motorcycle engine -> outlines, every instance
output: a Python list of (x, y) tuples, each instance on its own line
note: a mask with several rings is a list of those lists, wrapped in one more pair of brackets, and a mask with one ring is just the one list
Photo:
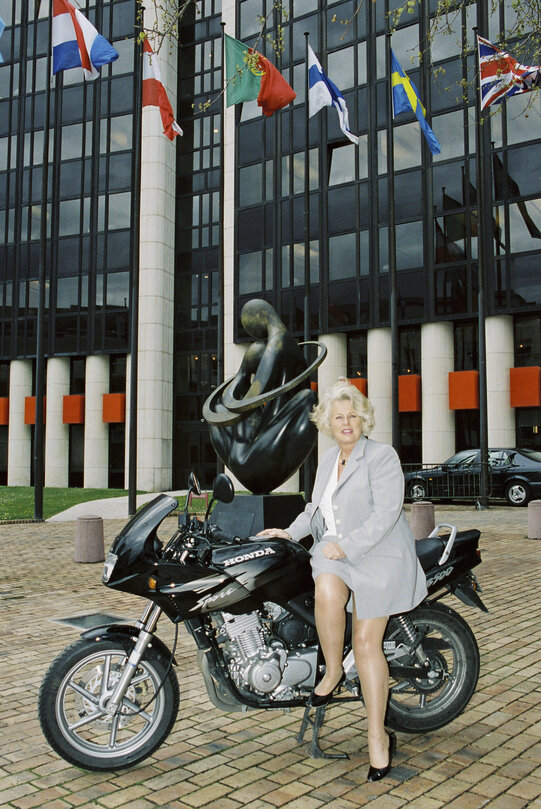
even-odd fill
[(310, 637), (310, 628), (277, 604), (266, 603), (264, 610), (242, 615), (234, 615), (223, 612), (212, 615), (217, 629), (217, 641), (222, 644), (223, 653), (231, 675), (239, 689), (245, 688), (262, 695), (270, 695), (277, 700), (288, 700), (297, 697), (301, 691), (312, 687), (315, 680), (317, 656), (316, 648), (302, 645)]

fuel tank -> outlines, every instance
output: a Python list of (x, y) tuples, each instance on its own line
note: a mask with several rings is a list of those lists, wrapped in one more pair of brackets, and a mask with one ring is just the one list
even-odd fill
[(310, 556), (303, 546), (290, 540), (275, 538), (253, 537), (238, 546), (217, 549), (213, 551), (211, 561), (213, 567), (226, 573), (261, 601), (273, 601), (284, 604), (300, 594), (314, 590), (310, 564)]

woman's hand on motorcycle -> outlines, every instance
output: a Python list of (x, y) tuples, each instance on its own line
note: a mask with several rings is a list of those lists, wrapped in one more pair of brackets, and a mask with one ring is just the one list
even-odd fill
[(286, 539), (291, 539), (291, 535), (286, 531), (282, 529), (278, 528), (268, 528), (259, 532), (257, 535), (258, 536), (276, 537)]
[(330, 541), (325, 544), (322, 550), (323, 555), (328, 559), (334, 560), (341, 559), (346, 557), (346, 555), (338, 542)]

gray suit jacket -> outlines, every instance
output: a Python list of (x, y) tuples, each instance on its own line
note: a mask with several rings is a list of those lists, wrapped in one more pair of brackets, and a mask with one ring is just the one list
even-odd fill
[[(332, 497), (337, 533), (335, 538), (345, 553), (353, 584), (358, 614), (370, 612), (375, 599), (376, 614), (380, 615), (406, 611), (417, 605), (426, 596), (426, 579), (416, 556), (413, 535), (403, 511), (404, 479), (398, 455), (391, 446), (368, 439), (362, 436), (354, 447)], [(318, 544), (326, 529), (319, 505), (330, 475), (336, 473), (339, 451), (337, 446), (325, 453), (317, 469), (312, 499), (287, 530), (295, 541), (312, 534), (316, 542), (310, 552), (321, 559)], [(366, 610), (360, 609), (360, 600), (366, 603)], [(319, 572), (313, 561), (314, 575)]]

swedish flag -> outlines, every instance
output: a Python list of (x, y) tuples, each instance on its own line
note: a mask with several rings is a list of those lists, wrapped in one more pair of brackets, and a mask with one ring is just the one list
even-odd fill
[(432, 154), (439, 154), (441, 151), (441, 147), (431, 128), (426, 120), (426, 110), (422, 104), (416, 89), (400, 65), (391, 48), (391, 81), (393, 101), (393, 118), (403, 112), (414, 111)]

